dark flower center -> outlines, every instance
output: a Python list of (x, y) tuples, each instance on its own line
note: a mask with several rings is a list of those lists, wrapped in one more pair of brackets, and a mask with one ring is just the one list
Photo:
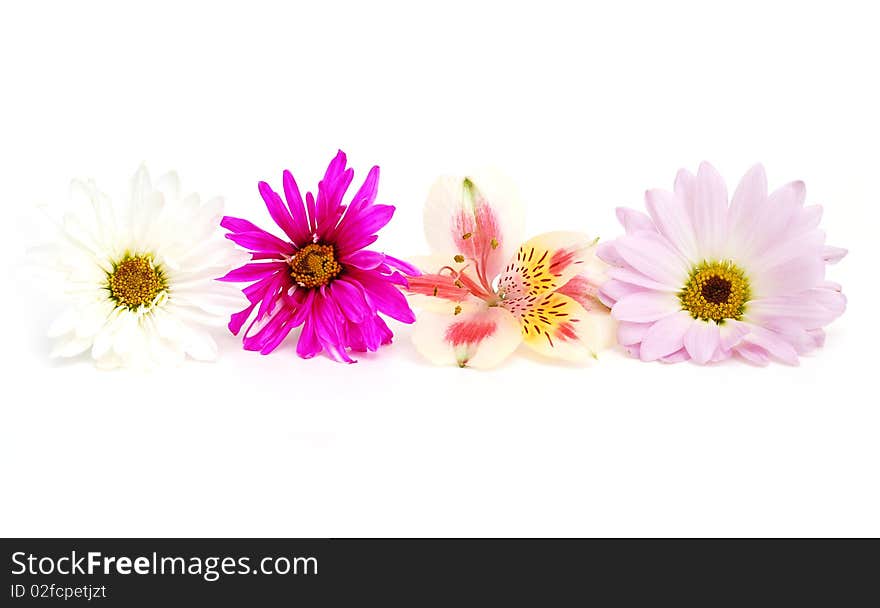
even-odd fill
[(116, 265), (113, 271), (108, 278), (108, 285), (111, 296), (118, 304), (133, 309), (152, 303), (157, 296), (166, 288), (165, 280), (161, 271), (155, 267), (150, 258), (143, 256), (128, 257)]
[(727, 303), (731, 294), (731, 281), (719, 276), (711, 276), (702, 284), (701, 293), (704, 299), (709, 302), (715, 304), (720, 304)]
[(678, 295), (683, 309), (689, 312), (693, 318), (720, 323), (727, 319), (740, 320), (745, 312), (746, 304), (751, 297), (749, 282), (742, 270), (730, 261), (704, 262), (694, 268), (684, 288)]
[(313, 288), (327, 284), (341, 273), (342, 267), (336, 259), (333, 245), (309, 244), (299, 250), (289, 262), (291, 269), (290, 275), (298, 285), (305, 288)]

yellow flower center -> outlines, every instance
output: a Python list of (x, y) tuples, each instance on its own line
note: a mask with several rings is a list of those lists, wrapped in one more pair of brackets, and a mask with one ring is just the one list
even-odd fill
[(332, 245), (310, 244), (299, 250), (289, 262), (291, 269), (290, 275), (299, 286), (306, 288), (312, 288), (325, 285), (341, 273), (342, 267), (336, 259), (334, 249)]
[(692, 270), (689, 279), (684, 288), (678, 295), (683, 309), (689, 312), (694, 319), (713, 320), (720, 323), (727, 319), (739, 320), (743, 316), (746, 304), (751, 296), (749, 282), (742, 270), (730, 260), (716, 262), (703, 262)]
[(125, 258), (114, 266), (113, 272), (109, 274), (108, 285), (112, 299), (119, 305), (134, 309), (151, 304), (160, 293), (165, 290), (167, 286), (162, 271), (154, 265), (151, 258), (147, 256), (136, 256)]

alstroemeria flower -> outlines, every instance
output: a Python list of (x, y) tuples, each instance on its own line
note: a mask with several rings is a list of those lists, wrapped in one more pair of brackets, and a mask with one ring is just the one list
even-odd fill
[(599, 295), (619, 321), (618, 340), (632, 355), (647, 361), (675, 362), (689, 359), (701, 364), (737, 356), (755, 364), (766, 364), (770, 358), (797, 365), (798, 356), (824, 343), (823, 327), (843, 313), (846, 303), (839, 284), (825, 280), (826, 264), (837, 262), (847, 251), (825, 245), (825, 234), (819, 229), (822, 207), (804, 206), (805, 188), (802, 182), (789, 183), (768, 195), (766, 175), (760, 164), (752, 168), (742, 179), (729, 204), (724, 181), (711, 165), (702, 163), (696, 176), (683, 169), (677, 176), (673, 192), (652, 189), (645, 194), (649, 216), (631, 209), (617, 209), (627, 235), (601, 245), (598, 256), (614, 266)]
[(413, 266), (386, 254), (365, 249), (377, 240), (377, 232), (389, 222), (395, 210), (394, 206), (375, 204), (378, 189), (379, 167), (374, 166), (348, 205), (341, 203), (353, 178), (353, 169), (346, 169), (346, 155), (340, 151), (330, 163), (318, 188), (317, 198), (308, 191), (304, 200), (291, 172), (283, 172), (283, 189), (286, 202), (265, 182), (260, 182), (259, 191), (272, 218), (285, 234), (284, 238), (276, 236), (243, 219), (226, 216), (220, 224), (229, 230), (228, 238), (251, 252), (253, 261), (229, 273), (221, 281), (253, 282), (243, 290), (250, 306), (230, 317), (229, 328), (236, 336), (250, 318), (243, 336), (244, 349), (267, 354), (275, 350), (294, 328), (303, 325), (296, 351), (301, 358), (311, 358), (323, 350), (335, 361), (353, 363), (348, 351), (375, 351), (392, 340), (392, 332), (380, 316), (379, 312), (404, 323), (412, 323), (415, 318), (406, 300), (397, 287), (407, 285), (403, 273), (417, 272)]
[(434, 363), (485, 368), (499, 364), (523, 342), (541, 354), (579, 362), (590, 360), (613, 339), (613, 323), (606, 308), (597, 300), (597, 285), (602, 279), (604, 264), (595, 258), (596, 239), (577, 232), (550, 232), (521, 243), (524, 219), (514, 187), (499, 175), (478, 175), (464, 178), (444, 177), (436, 181), (429, 194), (425, 211), (425, 231), (433, 255), (419, 264), (424, 274), (408, 277), (410, 294), (423, 311), (418, 317), (413, 336), (417, 350)]

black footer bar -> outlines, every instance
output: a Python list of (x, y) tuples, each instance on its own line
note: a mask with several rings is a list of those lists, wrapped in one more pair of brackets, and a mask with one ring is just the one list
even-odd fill
[(518, 605), (555, 606), (599, 602), (603, 605), (652, 605), (659, 601), (704, 606), (735, 603), (741, 605), (786, 605), (805, 600), (818, 605), (857, 605), (870, 598), (877, 604), (878, 541), (874, 540), (622, 539), (16, 539), (1, 540), (3, 559), (3, 606), (33, 605), (154, 606), (230, 605), (235, 606), (437, 605)]

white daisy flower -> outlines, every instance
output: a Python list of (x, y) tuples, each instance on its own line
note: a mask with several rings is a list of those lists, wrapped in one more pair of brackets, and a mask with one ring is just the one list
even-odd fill
[(241, 307), (241, 295), (234, 288), (214, 280), (242, 263), (242, 256), (218, 229), (223, 212), (223, 199), (215, 198), (202, 202), (198, 194), (182, 194), (176, 173), (167, 173), (152, 183), (144, 165), (133, 176), (129, 204), (116, 205), (90, 181), (73, 181), (70, 202), (58, 224), (59, 233), (54, 243), (41, 248), (41, 266), (53, 276), (46, 284), (57, 286), (70, 306), (49, 326), (53, 357), (72, 357), (88, 351), (100, 368), (130, 367), (145, 368), (182, 361), (187, 355), (196, 360), (214, 360), (218, 349), (206, 326), (222, 326), (230, 313)]

